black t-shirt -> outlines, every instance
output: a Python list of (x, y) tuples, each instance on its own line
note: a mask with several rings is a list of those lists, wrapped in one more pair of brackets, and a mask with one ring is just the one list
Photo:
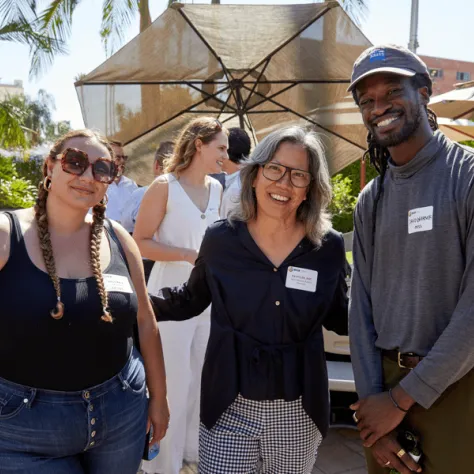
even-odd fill
[(136, 320), (138, 301), (126, 265), (114, 240), (108, 234), (112, 260), (104, 273), (127, 278), (132, 292), (122, 291), (112, 291), (108, 292), (110, 310), (115, 322), (109, 323), (101, 320), (102, 306), (94, 277), (82, 279), (60, 279), (62, 298), (65, 308), (64, 317), (55, 321), (49, 314), (56, 304), (56, 295), (50, 276), (35, 266), (29, 258), (16, 214), (7, 212), (12, 224), (10, 257), (0, 274), (0, 377), (13, 382), (36, 388), (65, 391), (78, 391), (103, 383), (118, 373), (126, 363), (133, 345), (133, 330)]

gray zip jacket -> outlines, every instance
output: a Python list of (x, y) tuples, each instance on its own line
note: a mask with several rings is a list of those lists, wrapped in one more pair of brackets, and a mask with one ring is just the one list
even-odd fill
[(372, 242), (372, 217), (373, 203), (380, 181), (379, 177), (368, 184), (359, 197), (354, 216), (354, 235), (353, 248), (354, 268), (352, 280), (349, 324), (352, 361), (354, 368), (356, 386), (360, 399), (383, 390), (382, 350), (398, 350), (403, 353), (412, 352), (426, 357), (401, 381), (401, 385), (412, 398), (423, 407), (429, 408), (447, 388), (468, 373), (474, 365), (474, 154), (449, 140), (439, 131), (409, 163), (400, 167), (390, 163), (384, 181), (384, 189), (377, 210), (374, 246)]

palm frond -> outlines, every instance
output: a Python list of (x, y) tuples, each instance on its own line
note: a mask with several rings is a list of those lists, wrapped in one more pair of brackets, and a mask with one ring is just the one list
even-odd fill
[(356, 24), (360, 26), (362, 22), (366, 20), (369, 9), (369, 0), (339, 0), (342, 6)]
[(129, 27), (139, 9), (138, 6), (138, 0), (104, 0), (103, 5), (103, 12), (101, 29), (100, 33), (106, 54), (111, 54), (124, 42), (124, 33)]
[(43, 34), (64, 44), (69, 38), (71, 33), (72, 17), (75, 9), (80, 2), (80, 0), (53, 0), (40, 15), (38, 20), (39, 24), (39, 31)]
[(7, 101), (0, 102), (0, 145), (4, 148), (19, 148), (17, 147), (25, 148), (27, 145), (27, 141), (22, 126), (22, 122), (23, 118), (20, 110), (15, 107)]
[(63, 54), (67, 52), (64, 43), (36, 30), (37, 22), (30, 23), (24, 19), (15, 22), (11, 22), (0, 27), (0, 41), (7, 41), (21, 43), (29, 46), (30, 50), (31, 63), (30, 70), (30, 78), (39, 77), (52, 63), (55, 57), (59, 54)]
[(0, 0), (0, 16), (2, 24), (6, 24), (20, 20), (30, 21), (34, 21), (36, 17), (36, 9), (37, 5), (35, 0)]

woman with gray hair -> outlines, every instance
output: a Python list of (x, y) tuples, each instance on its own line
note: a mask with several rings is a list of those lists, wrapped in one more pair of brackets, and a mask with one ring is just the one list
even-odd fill
[(188, 282), (179, 287), (162, 289), (158, 295), (152, 295), (157, 320), (185, 320), (199, 314), (212, 302), (211, 331), (202, 377), (199, 473), (204, 474), (233, 473), (302, 474), (311, 472), (320, 442), (327, 431), (329, 415), (328, 384), (323, 345), (322, 326), (340, 333), (347, 333), (347, 303), (345, 277), (345, 254), (342, 236), (331, 229), (327, 208), (331, 198), (330, 178), (321, 143), (315, 134), (298, 127), (276, 130), (262, 141), (241, 169), (242, 191), (240, 208), (227, 220), (219, 221), (208, 228), (196, 263)]

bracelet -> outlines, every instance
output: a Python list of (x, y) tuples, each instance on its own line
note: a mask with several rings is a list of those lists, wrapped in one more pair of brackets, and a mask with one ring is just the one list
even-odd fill
[(389, 396), (394, 406), (401, 411), (405, 413), (406, 413), (410, 410), (407, 410), (401, 407), (396, 401), (393, 396), (392, 392), (392, 388), (390, 388), (388, 392), (389, 394)]

